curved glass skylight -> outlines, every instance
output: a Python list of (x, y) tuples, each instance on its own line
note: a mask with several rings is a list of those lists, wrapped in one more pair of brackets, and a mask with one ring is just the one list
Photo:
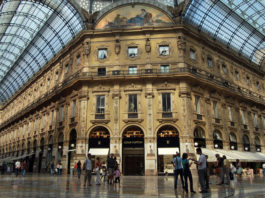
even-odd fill
[(198, 28), (199, 31), (203, 31), (211, 35), (212, 37), (224, 43), (228, 48), (232, 48), (242, 55), (246, 57), (253, 62), (260, 65), (265, 56), (265, 3), (261, 0), (222, 0), (218, 1), (210, 0), (192, 0), (184, 16), (184, 20), (189, 23)]
[(84, 25), (82, 20), (79, 14), (67, 0), (50, 0), (42, 1), (20, 0), (4, 0), (0, 7), (0, 89), (0, 102), (5, 102), (50, 60), (60, 50), (83, 29)]

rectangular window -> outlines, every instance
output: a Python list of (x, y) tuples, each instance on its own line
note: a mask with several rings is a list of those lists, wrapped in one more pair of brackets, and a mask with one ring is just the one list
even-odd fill
[(133, 58), (137, 56), (138, 56), (138, 48), (136, 47), (129, 47), (128, 50), (128, 56), (132, 58)]
[(253, 113), (253, 117), (254, 125), (255, 128), (259, 128), (258, 127), (257, 117), (255, 113)]
[(217, 103), (215, 100), (213, 103), (214, 113), (214, 117), (218, 119), (218, 108)]
[(235, 71), (235, 76), (238, 81), (239, 79), (239, 72), (237, 71)]
[(161, 73), (169, 73), (169, 65), (161, 65), (161, 67), (160, 65)]
[(106, 59), (107, 57), (107, 49), (99, 49), (98, 52), (98, 59)]
[(45, 126), (45, 121), (46, 115), (44, 114), (42, 118), (42, 128), (46, 127)]
[(165, 112), (171, 112), (171, 94), (169, 93), (163, 93), (162, 96), (162, 111)]
[(199, 96), (195, 96), (195, 102), (196, 112), (197, 114), (201, 114), (200, 109), (200, 97)]
[(98, 76), (106, 76), (106, 68), (98, 68)]
[(76, 113), (76, 100), (73, 100), (72, 107), (72, 117), (75, 117)]
[(230, 123), (231, 122), (233, 121), (232, 114), (232, 109), (229, 105), (228, 110)]
[(259, 91), (260, 88), (260, 84), (258, 80), (256, 83), (257, 90), (258, 89)]
[(212, 58), (208, 57), (207, 59), (208, 67), (213, 67), (213, 63)]
[(132, 94), (130, 95), (129, 96), (129, 106), (128, 107), (129, 111), (127, 112), (137, 112), (137, 95), (136, 94)]
[(250, 79), (247, 75), (246, 78), (247, 85), (250, 85)]
[(240, 110), (241, 114), (242, 121), (244, 125), (246, 125), (245, 114), (246, 113), (242, 110)]
[(190, 50), (190, 58), (194, 60), (196, 59), (196, 54), (195, 50), (191, 49)]
[(105, 113), (105, 96), (97, 96), (96, 99), (97, 99), (96, 104), (96, 113), (103, 114)]
[(79, 55), (77, 55), (76, 60), (76, 65), (79, 66), (81, 62), (81, 56)]
[(51, 115), (51, 120), (50, 125), (54, 124), (53, 123), (54, 115), (54, 110), (52, 110)]
[(59, 114), (60, 112), (60, 121), (61, 123), (64, 119), (64, 106), (61, 106), (59, 112), (60, 110)]
[(129, 74), (134, 75), (132, 74), (137, 74), (137, 66), (130, 66), (129, 69)]
[(169, 46), (167, 45), (163, 45), (159, 46), (159, 54), (162, 56), (168, 56), (169, 54)]
[(69, 65), (67, 63), (65, 66), (65, 73), (68, 73), (69, 67)]
[(223, 73), (227, 74), (227, 69), (226, 65), (223, 64), (222, 67)]

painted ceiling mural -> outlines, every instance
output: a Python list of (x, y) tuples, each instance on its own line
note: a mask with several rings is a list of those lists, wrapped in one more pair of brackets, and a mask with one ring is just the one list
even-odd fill
[(96, 26), (96, 29), (115, 28), (124, 28), (144, 26), (162, 26), (171, 25), (173, 24), (171, 19), (165, 14), (159, 10), (145, 5), (128, 5), (116, 9), (112, 11), (103, 17)]

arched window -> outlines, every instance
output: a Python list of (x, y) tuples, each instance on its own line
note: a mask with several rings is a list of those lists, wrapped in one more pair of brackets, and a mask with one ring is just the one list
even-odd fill
[(217, 130), (214, 130), (213, 135), (214, 144), (214, 148), (219, 149), (223, 149), (223, 141), (221, 132)]
[(258, 136), (255, 137), (255, 142), (256, 150), (257, 152), (261, 152), (261, 147), (260, 140)]
[(243, 142), (244, 150), (246, 151), (250, 151), (250, 143), (249, 139), (247, 135), (243, 135)]
[(230, 149), (233, 150), (237, 150), (237, 141), (236, 136), (232, 131), (229, 136), (230, 144)]
[(197, 147), (201, 147), (206, 148), (205, 134), (204, 130), (200, 127), (196, 127), (194, 130), (194, 146)]

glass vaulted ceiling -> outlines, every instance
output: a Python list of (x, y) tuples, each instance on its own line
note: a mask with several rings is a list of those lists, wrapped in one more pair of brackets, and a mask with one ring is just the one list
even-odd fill
[(218, 40), (224, 43), (228, 48), (232, 48), (242, 55), (246, 57), (253, 62), (260, 65), (265, 57), (265, 0), (194, 0), (189, 2), (190, 3), (185, 13), (184, 17), (185, 21), (197, 27), (199, 31), (203, 31), (211, 35), (214, 40)]
[(4, 0), (0, 7), (0, 102), (5, 102), (35, 74), (61, 49), (78, 33), (83, 29), (83, 22), (80, 16), (70, 3), (66, 0), (47, 0), (43, 1), (23, 0)]

